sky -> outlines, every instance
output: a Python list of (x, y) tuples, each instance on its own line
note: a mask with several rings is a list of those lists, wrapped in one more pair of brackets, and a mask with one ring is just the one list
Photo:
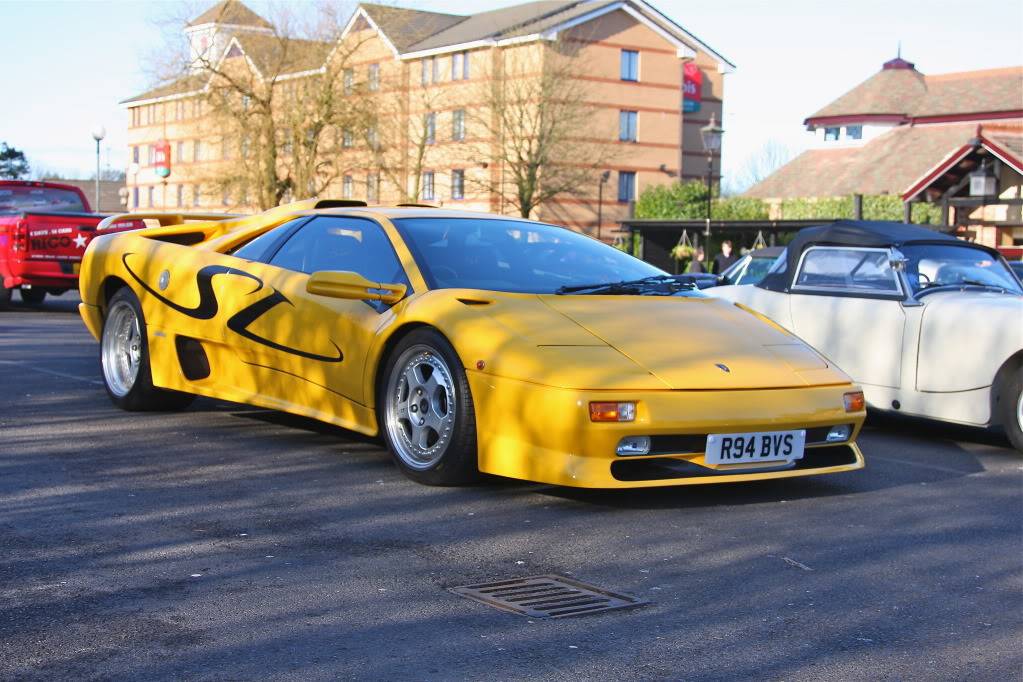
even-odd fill
[[(897, 49), (924, 74), (1023, 65), (1023, 2), (999, 0), (859, 0), (855, 2), (816, 0), (703, 0), (652, 0), (652, 4), (737, 65), (735, 72), (725, 77), (723, 163), (726, 184), (736, 185), (768, 146), (795, 155), (812, 141), (802, 124), (804, 118), (872, 75)], [(100, 147), (103, 168), (123, 169), (127, 162), (127, 115), (118, 102), (147, 89), (153, 81), (146, 64), (162, 49), (168, 16), (200, 12), (215, 0), (153, 0), (0, 0), (0, 26), (5, 28), (0, 46), (0, 90), (4, 95), (0, 111), (0, 140), (25, 151), (35, 171), (56, 171), (66, 176), (91, 177), (95, 168), (95, 144), (90, 132), (103, 125), (107, 134)], [(469, 13), (515, 4), (506, 0), (398, 0), (392, 4), (453, 13)], [(250, 0), (246, 3), (261, 15), (273, 16), (275, 5), (268, 0)]]

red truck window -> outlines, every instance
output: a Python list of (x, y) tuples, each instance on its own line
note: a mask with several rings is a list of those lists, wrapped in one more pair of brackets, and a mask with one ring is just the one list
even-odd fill
[(0, 187), (0, 213), (28, 211), (53, 212), (87, 212), (78, 192), (64, 189), (41, 187)]

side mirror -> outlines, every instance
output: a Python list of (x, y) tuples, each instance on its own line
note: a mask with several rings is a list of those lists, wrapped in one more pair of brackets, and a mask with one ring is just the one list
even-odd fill
[(407, 289), (406, 285), (398, 283), (384, 283), (372, 282), (358, 273), (347, 271), (319, 271), (311, 274), (307, 282), (306, 291), (312, 294), (342, 299), (361, 300), (379, 300), (389, 304), (397, 303), (405, 296)]

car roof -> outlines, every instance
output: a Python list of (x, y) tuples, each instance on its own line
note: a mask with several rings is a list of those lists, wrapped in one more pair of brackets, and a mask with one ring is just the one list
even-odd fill
[(753, 258), (776, 258), (784, 252), (786, 247), (782, 246), (775, 246), (773, 247), (766, 247), (752, 251), (749, 255)]
[(965, 242), (955, 237), (930, 228), (911, 224), (882, 221), (842, 220), (800, 230), (788, 245), (786, 270), (769, 274), (755, 286), (774, 291), (787, 291), (803, 251), (813, 246), (844, 246), (866, 248), (885, 248), (916, 244), (957, 244), (981, 249), (987, 253), (997, 255), (997, 251), (981, 245)]
[(313, 212), (317, 214), (328, 215), (348, 215), (356, 213), (363, 214), (369, 213), (383, 216), (388, 219), (411, 218), (446, 218), (453, 219), (460, 218), (530, 222), (537, 222), (516, 216), (496, 215), (491, 213), (463, 210), (438, 208), (427, 206), (347, 206), (318, 209)]

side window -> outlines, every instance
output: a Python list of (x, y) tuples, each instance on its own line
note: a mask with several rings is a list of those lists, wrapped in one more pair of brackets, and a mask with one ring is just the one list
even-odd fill
[(888, 250), (822, 247), (816, 247), (806, 250), (793, 286), (794, 290), (804, 289), (852, 293), (898, 295), (901, 291), (896, 275), (890, 264)]
[(249, 261), (265, 261), (270, 251), (288, 231), (305, 218), (301, 218), (289, 221), (258, 236), (232, 251), (230, 255)]
[(303, 225), (281, 248), (271, 259), (270, 264), (286, 269), (307, 273), (319, 271), (348, 271), (355, 272), (374, 282), (400, 283), (408, 285), (408, 281), (391, 244), (387, 236), (379, 225), (369, 220), (355, 218), (320, 216)]

